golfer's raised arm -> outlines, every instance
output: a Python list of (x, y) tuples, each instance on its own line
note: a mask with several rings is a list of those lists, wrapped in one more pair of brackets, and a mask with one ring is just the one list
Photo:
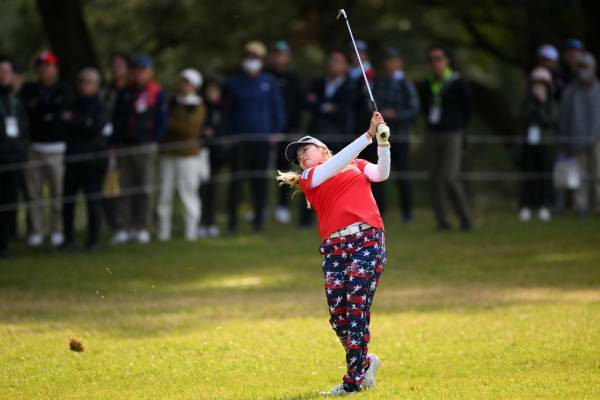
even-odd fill
[(378, 146), (378, 159), (377, 164), (368, 163), (364, 169), (364, 173), (367, 178), (372, 182), (381, 182), (387, 180), (390, 174), (390, 160), (391, 160), (389, 147)]
[(372, 141), (372, 139), (368, 133), (365, 133), (345, 147), (338, 153), (333, 156), (333, 157), (323, 164), (318, 166), (315, 168), (311, 182), (311, 188), (319, 185), (339, 172), (357, 157), (363, 149), (364, 150)]
[[(378, 112), (374, 112), (370, 124), (369, 131), (360, 136), (351, 143), (345, 147), (338, 153), (325, 163), (315, 168), (311, 182), (311, 188), (316, 187), (340, 171), (356, 158), (372, 141), (379, 124), (385, 124), (382, 115)], [(388, 153), (388, 160), (389, 158), (389, 151)], [(388, 170), (389, 168), (389, 161), (388, 163)]]

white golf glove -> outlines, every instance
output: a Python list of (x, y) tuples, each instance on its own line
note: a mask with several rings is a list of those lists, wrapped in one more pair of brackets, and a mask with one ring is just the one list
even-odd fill
[(390, 146), (389, 139), (390, 134), (390, 130), (388, 126), (384, 124), (378, 124), (376, 132), (376, 136), (377, 142), (379, 146), (386, 146), (384, 147)]

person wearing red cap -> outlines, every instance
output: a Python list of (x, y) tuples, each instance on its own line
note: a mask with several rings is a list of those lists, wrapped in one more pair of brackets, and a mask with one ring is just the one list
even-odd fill
[(40, 246), (43, 242), (43, 186), (48, 183), (52, 209), (51, 218), (51, 242), (54, 247), (62, 246), (64, 240), (62, 218), (62, 202), (64, 171), (64, 154), (66, 149), (64, 125), (61, 117), (69, 97), (69, 91), (66, 85), (58, 80), (58, 58), (51, 52), (45, 51), (36, 56), (35, 63), (37, 81), (25, 83), (21, 91), (21, 95), (25, 104), (30, 126), (31, 140), (30, 162), (25, 171), (26, 185), (30, 204), (29, 211), (31, 226), (31, 230), (28, 242), (32, 246)]
[[(320, 249), (323, 259), (324, 284), (330, 313), (330, 323), (345, 350), (347, 367), (342, 383), (324, 394), (334, 396), (350, 395), (365, 388), (375, 387), (375, 375), (380, 364), (377, 355), (368, 352), (370, 337), (369, 325), (372, 302), (386, 259), (384, 225), (371, 190), (371, 183), (384, 181), (389, 177), (390, 165), (389, 131), (381, 114), (374, 111), (370, 124), (369, 130), (333, 156), (325, 144), (313, 137), (307, 136), (289, 144), (286, 149), (286, 158), (293, 163), (298, 163), (303, 171), (300, 175), (294, 172), (280, 172), (277, 178), (280, 182), (304, 193), (309, 204), (316, 211), (320, 234), (323, 240)], [(378, 145), (378, 162), (374, 164), (356, 158), (376, 137)]]

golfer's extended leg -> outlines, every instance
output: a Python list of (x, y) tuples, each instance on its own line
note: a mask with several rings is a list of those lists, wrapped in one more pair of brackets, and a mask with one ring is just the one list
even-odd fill
[(340, 256), (333, 255), (333, 252), (329, 252), (324, 255), (323, 268), (325, 290), (329, 309), (330, 317), (329, 321), (338, 338), (346, 350), (346, 345), (348, 333), (348, 321), (346, 317), (346, 300), (345, 265)]
[(380, 275), (382, 271), (385, 257), (382, 233), (376, 233), (368, 238), (372, 245), (360, 248), (352, 254), (352, 262), (346, 272), (348, 284), (347, 305), (348, 330), (347, 353), (347, 373), (343, 381), (350, 385), (360, 386), (363, 382), (366, 371), (369, 366), (369, 362), (367, 358), (368, 346), (370, 339), (369, 323), (370, 319), (370, 309)]

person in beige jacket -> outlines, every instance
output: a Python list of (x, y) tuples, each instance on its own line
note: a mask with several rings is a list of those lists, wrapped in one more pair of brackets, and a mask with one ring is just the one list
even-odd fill
[(173, 196), (176, 187), (185, 209), (185, 236), (187, 240), (195, 240), (197, 236), (197, 228), (200, 216), (200, 199), (198, 194), (201, 172), (201, 164), (199, 158), (199, 137), (206, 113), (202, 100), (197, 93), (202, 84), (202, 76), (197, 70), (189, 68), (182, 71), (180, 75), (180, 82), (178, 91), (170, 103), (168, 128), (161, 147), (160, 166), (160, 192), (157, 210), (159, 221), (158, 239), (164, 241), (171, 239), (171, 227)]

